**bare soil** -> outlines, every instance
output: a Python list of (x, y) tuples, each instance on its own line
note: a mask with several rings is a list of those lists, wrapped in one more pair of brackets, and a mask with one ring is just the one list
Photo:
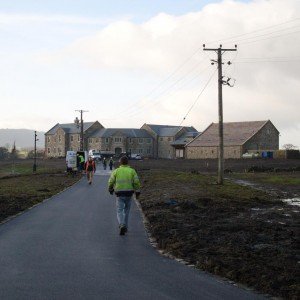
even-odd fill
[[(286, 299), (300, 299), (299, 268), (300, 255), (299, 250), (299, 206), (289, 205), (281, 201), (282, 197), (287, 194), (281, 191), (290, 191), (290, 195), (300, 195), (300, 172), (294, 171), (295, 165), (290, 161), (281, 162), (272, 166), (273, 171), (254, 173), (229, 173), (230, 177), (223, 186), (216, 185), (216, 177), (211, 174), (201, 174), (197, 168), (203, 166), (203, 162), (194, 163), (179, 161), (157, 161), (135, 162), (134, 165), (139, 172), (143, 186), (140, 202), (145, 215), (149, 223), (149, 231), (156, 240), (160, 249), (201, 269), (255, 289), (260, 292)], [(247, 180), (260, 187), (243, 186), (234, 182), (239, 179)], [(231, 164), (231, 168), (235, 170), (241, 170), (245, 169), (241, 161), (237, 161), (237, 165)], [(274, 168), (281, 169), (280, 173), (274, 172)], [(209, 172), (203, 173), (214, 173), (213, 169)], [(177, 172), (183, 169), (187, 172)], [(296, 168), (300, 162), (296, 161)]]
[(80, 176), (73, 176), (65, 174), (65, 164), (64, 160), (60, 159), (58, 160), (48, 160), (38, 161), (38, 172), (35, 174), (32, 173), (32, 160), (22, 160), (16, 161), (14, 167), (18, 172), (11, 173), (12, 162), (0, 162), (0, 222), (11, 216), (23, 211), (63, 190), (80, 179)]

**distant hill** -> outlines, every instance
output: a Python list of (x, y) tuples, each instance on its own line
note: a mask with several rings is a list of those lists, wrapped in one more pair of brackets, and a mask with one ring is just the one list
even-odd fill
[[(9, 147), (13, 146), (13, 145), (15, 141), (16, 145), (17, 149), (22, 148), (33, 148), (34, 146), (34, 130), (22, 129), (0, 129), (0, 147), (5, 147), (9, 145)], [(46, 132), (37, 132), (37, 137), (40, 141), (37, 141), (37, 148), (44, 148), (45, 142), (44, 133)]]

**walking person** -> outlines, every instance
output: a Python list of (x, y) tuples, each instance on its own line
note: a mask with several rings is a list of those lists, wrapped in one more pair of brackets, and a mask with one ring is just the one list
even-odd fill
[(80, 166), (80, 171), (84, 171), (85, 169), (85, 159), (83, 155), (81, 154), (80, 153), (79, 158), (80, 164), (79, 162)]
[(88, 182), (91, 186), (93, 180), (93, 176), (96, 170), (96, 166), (94, 161), (91, 156), (88, 159), (87, 163), (86, 161), (86, 168), (85, 168), (87, 176)]
[(109, 161), (109, 166), (110, 170), (112, 170), (114, 162), (112, 156)]
[(107, 161), (105, 157), (103, 159), (103, 167), (105, 171), (107, 166)]
[(117, 198), (116, 202), (117, 210), (117, 217), (119, 225), (119, 234), (124, 236), (128, 229), (128, 221), (131, 204), (132, 197), (135, 192), (137, 200), (140, 194), (140, 182), (137, 174), (135, 170), (128, 165), (128, 158), (124, 155), (120, 160), (120, 167), (114, 170), (111, 175), (109, 179), (108, 186), (109, 191), (111, 195), (115, 192)]

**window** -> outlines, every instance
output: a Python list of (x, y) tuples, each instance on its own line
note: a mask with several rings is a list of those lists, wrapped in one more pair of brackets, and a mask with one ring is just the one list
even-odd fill
[(73, 142), (73, 135), (70, 136), (70, 141)]
[(150, 144), (151, 142), (151, 138), (147, 138), (147, 143)]
[(55, 136), (54, 140), (55, 144), (57, 142), (57, 138)]
[(212, 155), (214, 152), (214, 150), (211, 150)]
[[(109, 138), (105, 138), (105, 143), (108, 144), (109, 142)], [(107, 149), (106, 151), (108, 151)]]
[(143, 142), (143, 138), (139, 138), (139, 144), (142, 144)]
[(147, 150), (147, 154), (150, 154), (151, 152), (151, 148), (148, 148)]
[(60, 156), (61, 153), (61, 148), (58, 148), (58, 152)]
[[(50, 140), (50, 136), (47, 137), (47, 141), (49, 144)], [(50, 153), (50, 152), (49, 151), (49, 153)]]
[(61, 135), (59, 135), (58, 138), (59, 142), (61, 142)]
[(90, 144), (93, 142), (92, 138), (89, 138), (88, 141), (89, 145)]
[(77, 139), (78, 143), (80, 140), (80, 135), (78, 134)]
[(132, 144), (133, 143), (133, 139), (131, 138), (129, 138), (129, 143)]
[(50, 154), (51, 153), (51, 149), (49, 148), (47, 148), (47, 153)]
[(96, 143), (100, 142), (99, 141), (99, 138), (96, 138)]
[(122, 138), (120, 137), (115, 137), (114, 140), (116, 142), (122, 142)]
[(269, 136), (271, 132), (270, 129), (267, 129), (267, 133)]
[(138, 153), (141, 154), (143, 153), (143, 149), (138, 149)]
[(54, 146), (53, 153), (56, 153), (56, 148)]

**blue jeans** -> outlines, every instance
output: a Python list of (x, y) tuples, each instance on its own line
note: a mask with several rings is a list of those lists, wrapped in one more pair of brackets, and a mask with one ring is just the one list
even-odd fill
[(132, 196), (119, 196), (121, 197), (117, 197), (116, 203), (117, 209), (117, 216), (118, 222), (120, 226), (125, 225), (128, 229), (128, 220), (131, 203)]

